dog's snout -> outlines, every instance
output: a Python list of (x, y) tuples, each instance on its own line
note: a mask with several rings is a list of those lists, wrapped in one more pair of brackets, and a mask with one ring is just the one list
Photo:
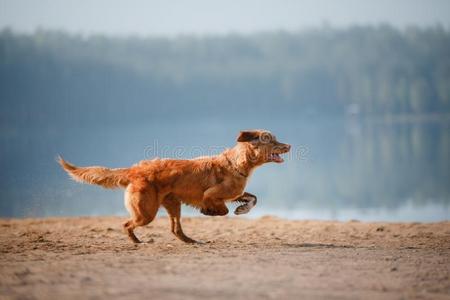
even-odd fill
[(291, 145), (287, 144), (282, 144), (281, 149), (286, 152), (289, 152), (291, 148)]
[(291, 148), (291, 145), (282, 143), (278, 143), (277, 147), (282, 153), (289, 152)]

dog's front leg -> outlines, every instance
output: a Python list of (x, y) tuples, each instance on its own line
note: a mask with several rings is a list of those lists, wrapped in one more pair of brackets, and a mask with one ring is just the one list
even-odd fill
[(239, 202), (243, 203), (235, 209), (234, 214), (239, 215), (248, 213), (256, 204), (257, 202), (257, 197), (254, 195), (250, 193), (246, 192), (244, 192), (244, 194), (233, 201), (235, 202)]
[(222, 185), (217, 185), (212, 187), (205, 191), (203, 198), (201, 212), (202, 214), (210, 216), (222, 216), (227, 215), (229, 211), (224, 202), (227, 197), (226, 192), (226, 186)]

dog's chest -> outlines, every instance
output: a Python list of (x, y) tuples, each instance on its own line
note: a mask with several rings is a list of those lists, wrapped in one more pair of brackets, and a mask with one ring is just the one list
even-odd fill
[(247, 182), (247, 178), (243, 177), (235, 177), (233, 178), (227, 182), (227, 189), (229, 193), (229, 198), (233, 198), (238, 197), (244, 192)]

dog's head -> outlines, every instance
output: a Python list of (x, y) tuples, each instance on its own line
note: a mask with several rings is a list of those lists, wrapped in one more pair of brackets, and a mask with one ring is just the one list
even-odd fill
[(237, 138), (237, 143), (245, 143), (247, 147), (245, 148), (249, 149), (248, 158), (252, 160), (252, 162), (258, 165), (270, 162), (282, 163), (284, 161), (280, 154), (289, 152), (291, 146), (288, 144), (281, 143), (277, 141), (276, 137), (270, 132), (265, 130), (250, 130), (246, 131), (241, 131)]

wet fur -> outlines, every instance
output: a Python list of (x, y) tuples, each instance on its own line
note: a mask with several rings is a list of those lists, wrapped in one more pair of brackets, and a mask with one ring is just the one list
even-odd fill
[[(188, 160), (162, 159), (144, 160), (129, 168), (122, 168), (112, 169), (101, 167), (76, 167), (59, 157), (59, 162), (72, 178), (81, 182), (100, 185), (106, 188), (126, 187), (125, 196), (125, 205), (132, 218), (124, 223), (124, 230), (133, 242), (140, 242), (133, 231), (136, 227), (146, 225), (154, 219), (160, 206), (164, 207), (168, 212), (171, 223), (171, 230), (176, 237), (185, 242), (196, 242), (184, 234), (180, 222), (180, 212), (182, 203), (189, 205), (198, 209), (205, 215), (216, 216), (223, 216), (229, 213), (225, 203), (231, 201), (237, 201), (245, 203), (235, 210), (236, 214), (247, 213), (256, 203), (256, 196), (244, 191), (248, 179), (254, 169), (271, 160), (267, 157), (272, 153), (283, 153), (289, 151), (290, 145), (279, 143), (273, 135), (266, 131), (258, 130), (256, 131), (244, 131), (239, 134), (236, 146), (216, 156), (204, 157)], [(261, 141), (261, 135), (270, 136), (270, 141)], [(249, 204), (246, 208), (245, 202)]]

